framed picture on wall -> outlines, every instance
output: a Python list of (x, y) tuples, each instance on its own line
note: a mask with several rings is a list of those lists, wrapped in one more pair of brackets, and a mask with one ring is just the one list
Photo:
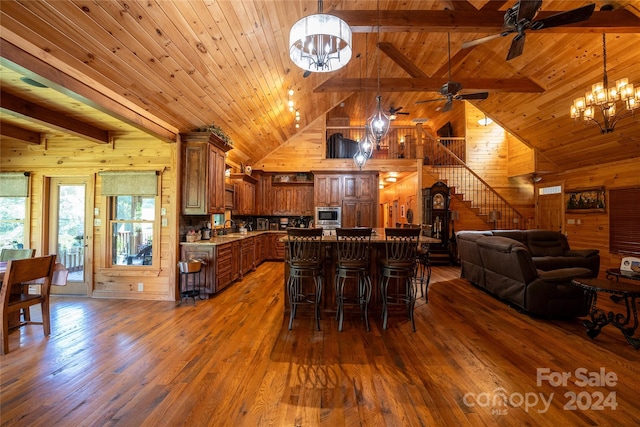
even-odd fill
[(605, 192), (604, 186), (599, 188), (578, 189), (572, 190), (567, 190), (565, 193), (565, 200), (566, 212), (579, 213), (604, 212), (606, 211)]
[(405, 216), (405, 205), (401, 205), (401, 209), (400, 213), (402, 218), (406, 217)]

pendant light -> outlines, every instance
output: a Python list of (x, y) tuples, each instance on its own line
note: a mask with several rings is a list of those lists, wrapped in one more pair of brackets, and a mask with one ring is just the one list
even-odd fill
[(376, 110), (372, 116), (367, 121), (369, 136), (373, 142), (375, 142), (377, 149), (380, 149), (381, 141), (387, 134), (389, 130), (390, 124), (389, 118), (382, 109), (381, 100), (382, 98), (380, 94), (380, 54), (379, 50), (380, 36), (380, 11), (379, 0), (378, 1), (378, 19), (376, 52), (377, 62), (377, 87)]

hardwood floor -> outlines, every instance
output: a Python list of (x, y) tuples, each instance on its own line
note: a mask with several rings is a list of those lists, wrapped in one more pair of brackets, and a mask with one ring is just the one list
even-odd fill
[[(29, 326), (10, 334), (10, 354), (1, 357), (1, 424), (15, 426), (62, 425), (66, 426), (123, 425), (301, 426), (548, 425), (606, 425), (629, 426), (640, 424), (640, 352), (633, 349), (613, 326), (606, 327), (594, 341), (587, 337), (579, 319), (553, 322), (521, 314), (461, 279), (455, 267), (435, 267), (427, 305), (420, 299), (415, 310), (417, 333), (402, 315), (390, 318), (390, 329), (383, 331), (378, 316), (371, 317), (371, 331), (367, 333), (359, 316), (346, 316), (343, 333), (337, 331), (337, 321), (325, 314), (320, 332), (316, 331), (311, 312), (300, 312), (290, 332), (283, 311), (283, 263), (267, 263), (213, 299), (176, 307), (172, 302), (86, 299), (71, 297), (52, 297), (52, 335), (45, 340), (40, 326)], [(590, 373), (603, 371), (618, 378), (613, 385), (579, 385), (581, 368)], [(547, 369), (554, 380), (556, 373), (569, 372), (568, 384), (553, 386), (546, 380), (537, 385), (537, 369)], [(547, 408), (540, 399), (551, 400)], [(603, 411), (591, 405), (604, 404)], [(574, 403), (574, 411), (563, 406)], [(579, 398), (572, 403), (572, 392)]]

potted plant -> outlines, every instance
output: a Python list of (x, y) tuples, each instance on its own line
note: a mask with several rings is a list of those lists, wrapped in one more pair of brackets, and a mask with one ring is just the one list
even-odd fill
[(214, 124), (210, 125), (204, 126), (197, 129), (196, 128), (196, 132), (209, 132), (214, 134), (220, 138), (227, 146), (233, 147), (233, 143), (229, 136), (218, 126)]

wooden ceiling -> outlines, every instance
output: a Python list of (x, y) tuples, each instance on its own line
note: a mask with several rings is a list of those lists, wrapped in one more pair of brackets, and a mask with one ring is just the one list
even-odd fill
[[(288, 88), (294, 89), (293, 99), (302, 117), (302, 129), (320, 116), (347, 116), (355, 126), (373, 111), (378, 90), (385, 108), (404, 107), (395, 125), (411, 125), (413, 119), (431, 119), (425, 126), (448, 119), (438, 102), (419, 104), (415, 102), (439, 97), (437, 90), (448, 80), (447, 32), (451, 37), (451, 79), (463, 83), (463, 92), (490, 91), (489, 99), (471, 102), (488, 116), (563, 169), (593, 165), (640, 156), (640, 114), (620, 120), (614, 133), (601, 135), (597, 127), (575, 124), (569, 116), (570, 103), (602, 78), (602, 33), (607, 32), (607, 67), (610, 80), (626, 77), (640, 86), (640, 5), (638, 1), (611, 1), (614, 11), (599, 11), (604, 2), (598, 1), (596, 11), (588, 22), (538, 31), (528, 31), (523, 55), (506, 62), (511, 37), (504, 37), (464, 50), (461, 43), (501, 31), (504, 11), (516, 2), (496, 0), (402, 1), (386, 0), (324, 1), (324, 12), (341, 16), (353, 29), (353, 59), (344, 69), (328, 73), (314, 73), (307, 77), (288, 58), (289, 28), (300, 18), (317, 12), (317, 0), (89, 1), (48, 1), (28, 2), (4, 0), (0, 3), (2, 111), (2, 135), (36, 143), (53, 135), (85, 136), (101, 144), (144, 132), (172, 141), (176, 134), (214, 123), (222, 128), (234, 142), (232, 154), (238, 162), (254, 164), (295, 135), (294, 116), (287, 110)], [(582, 6), (589, 1), (544, 1), (539, 16)], [(20, 80), (23, 75), (46, 84), (48, 88), (31, 87)]]

